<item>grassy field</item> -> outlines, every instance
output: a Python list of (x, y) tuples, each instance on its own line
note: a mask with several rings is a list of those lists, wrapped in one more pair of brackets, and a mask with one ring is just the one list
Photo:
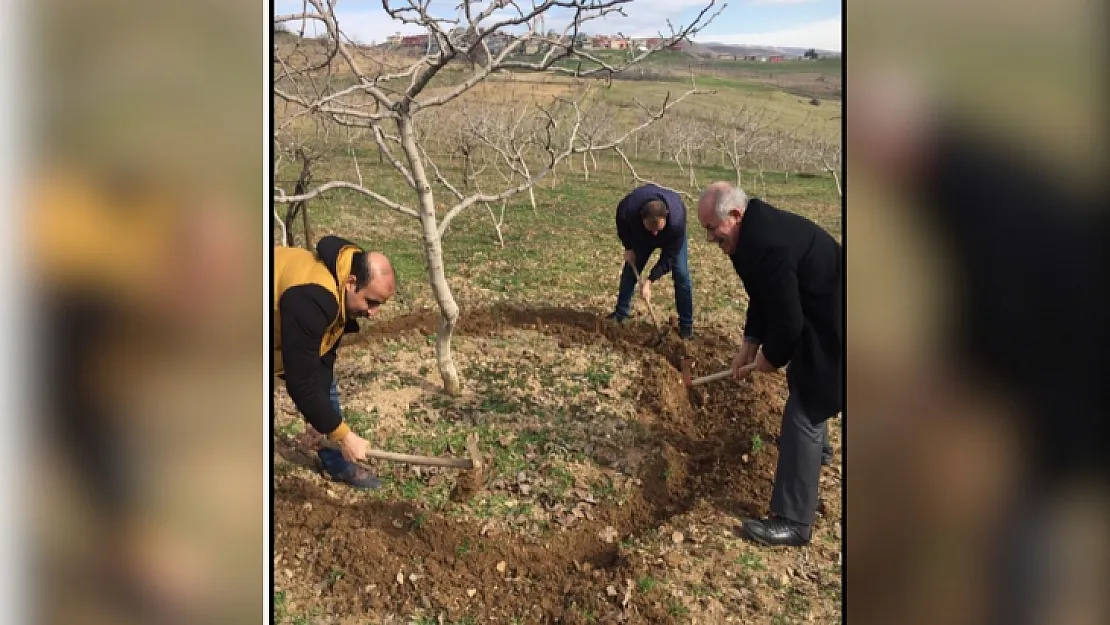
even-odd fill
[[(490, 464), (483, 489), (467, 500), (453, 497), (462, 480), (456, 472), (375, 462), (385, 488), (365, 495), (325, 481), (313, 468), (301, 418), (280, 385), (275, 396), (275, 614), (277, 623), (591, 623), (783, 623), (840, 622), (840, 418), (830, 433), (838, 459), (822, 473), (822, 502), (813, 544), (798, 551), (760, 549), (735, 535), (738, 518), (766, 511), (777, 452), (777, 428), (785, 391), (781, 376), (715, 390), (696, 408), (677, 384), (676, 355), (693, 355), (701, 372), (724, 366), (739, 342), (747, 297), (727, 258), (704, 240), (691, 211), (689, 231), (697, 339), (690, 345), (650, 328), (641, 302), (631, 323), (619, 328), (601, 319), (614, 305), (623, 254), (612, 223), (616, 204), (635, 184), (614, 154), (602, 154), (586, 176), (580, 158), (562, 165), (535, 188), (535, 210), (524, 192), (505, 203), (501, 243), (486, 205), (473, 205), (453, 222), (443, 240), (446, 275), (461, 309), (461, 326), (453, 343), (464, 392), (455, 398), (440, 393), (434, 355), (436, 306), (427, 283), (427, 266), (418, 222), (352, 192), (334, 191), (308, 202), (315, 239), (333, 233), (390, 256), (399, 278), (398, 297), (341, 350), (336, 369), (346, 420), (381, 449), (432, 455), (460, 455), (465, 435), (477, 431)], [(841, 237), (840, 201), (830, 176), (744, 171), (742, 185), (750, 194), (806, 216)], [(834, 117), (833, 106), (811, 107), (777, 88), (728, 76), (702, 77), (719, 93), (678, 112), (686, 118), (711, 115), (744, 101), (780, 106), (787, 123), (815, 122), (814, 112)], [(333, 146), (314, 169), (314, 180), (357, 179), (352, 156), (357, 157), (365, 185), (411, 207), (416, 199), (392, 167), (380, 164), (373, 145)], [(713, 179), (735, 180), (737, 174), (713, 158), (692, 170), (650, 160), (634, 160), (638, 174), (694, 196)], [(660, 97), (676, 83), (617, 81), (600, 96), (615, 103)], [(672, 281), (659, 282), (653, 302), (664, 318), (675, 315)], [(437, 154), (436, 162), (452, 180), (461, 180), (461, 161)], [(287, 162), (275, 176), (289, 192), (298, 167)], [(483, 190), (496, 190), (501, 180), (489, 169), (476, 180)], [(434, 186), (440, 214), (454, 202), (444, 187)], [(490, 206), (500, 219), (502, 204)]]
[[(548, 541), (612, 530), (630, 563), (633, 622), (725, 622), (730, 614), (752, 623), (836, 622), (839, 617), (839, 493), (834, 489), (823, 494), (825, 516), (813, 546), (799, 552), (764, 551), (734, 536), (734, 506), (767, 504), (711, 503), (701, 494), (663, 521), (610, 520), (607, 505), (639, 501), (643, 466), (619, 464), (651, 456), (661, 440), (653, 421), (642, 416), (641, 388), (655, 363), (650, 352), (632, 356), (588, 342), (575, 344), (519, 326), (493, 326), (489, 333), (462, 332), (454, 342), (465, 394), (457, 399), (439, 394), (431, 334), (386, 329), (390, 323), (434, 311), (417, 222), (349, 193), (336, 193), (310, 203), (316, 236), (334, 233), (390, 255), (400, 278), (399, 298), (367, 328), (372, 343), (343, 349), (337, 370), (349, 422), (384, 449), (433, 455), (460, 453), (465, 434), (477, 430), (494, 462), (487, 492), (466, 503), (451, 501), (454, 475), (379, 464), (385, 488), (363, 496), (327, 484), (311, 471), (283, 456), (275, 459), (280, 500), (312, 502), (313, 511), (333, 500), (331, 527), (344, 526), (348, 508), (371, 505), (417, 536), (449, 532), (450, 547), (437, 547), (413, 560), (389, 558), (400, 568), (428, 578), (431, 610), (394, 594), (384, 607), (367, 607), (349, 600), (348, 578), (378, 583), (371, 573), (352, 564), (337, 567), (323, 546), (305, 559), (285, 564), (293, 574), (277, 583), (288, 623), (317, 623), (328, 613), (433, 621), (437, 613), (450, 615), (446, 622), (480, 622), (500, 612), (488, 602), (454, 610), (451, 596), (484, 586), (477, 581), (447, 582), (431, 563), (442, 557), (480, 569), (514, 559), (495, 545)], [(475, 205), (455, 221), (444, 239), (446, 271), (465, 320), (494, 305), (538, 310), (554, 306), (600, 318), (613, 307), (621, 259), (612, 221), (615, 204), (631, 185), (606, 162), (585, 181), (581, 171), (564, 172), (538, 189), (535, 214), (523, 194), (506, 206), (501, 248), (486, 209)], [(706, 352), (724, 360), (738, 341), (747, 298), (729, 263), (692, 228), (690, 258), (694, 282), (697, 332), (711, 343)], [(782, 207), (805, 214), (840, 236), (839, 204), (831, 179), (770, 174), (751, 191)], [(740, 444), (769, 471), (773, 465), (776, 410), (757, 413), (768, 422), (742, 429)], [(282, 440), (296, 441), (304, 426), (283, 392), (275, 426)], [(682, 188), (689, 178), (676, 168), (640, 163), (641, 173)], [(563, 611), (565, 622), (604, 622), (605, 604)], [(279, 511), (279, 546), (304, 535), (297, 517)], [(363, 175), (405, 200), (404, 190), (377, 166), (363, 166)], [(376, 561), (397, 546), (365, 540), (347, 546)], [(674, 315), (673, 288), (667, 278), (658, 287), (654, 302), (663, 315)], [(733, 176), (724, 169), (699, 168), (698, 183)], [(316, 535), (322, 542), (356, 539), (331, 528)], [(673, 533), (698, 536), (699, 543), (675, 548)], [(575, 516), (589, 513), (605, 520), (578, 529)], [(503, 610), (531, 623), (520, 602)], [(839, 467), (832, 467), (827, 487), (839, 485)], [(694, 469), (663, 469), (664, 480)], [(314, 594), (321, 583), (328, 587), (322, 598)], [(640, 303), (638, 324), (648, 318)]]
[[(468, 275), (468, 286), (520, 299), (559, 300), (606, 299), (614, 285), (596, 278), (599, 262), (614, 274), (620, 270), (620, 249), (612, 222), (616, 203), (632, 187), (631, 177), (618, 172), (616, 159), (606, 154), (600, 162), (602, 171), (592, 171), (588, 182), (580, 170), (562, 170), (541, 183), (535, 194), (539, 210), (533, 212), (527, 193), (517, 195), (505, 205), (503, 233), (506, 247), (500, 247), (488, 210), (482, 205), (471, 206), (452, 223), (444, 242), (447, 275)], [(391, 256), (399, 272), (405, 298), (427, 297), (426, 269), (418, 221), (375, 204), (355, 192), (340, 190), (312, 202), (310, 209), (317, 236), (329, 232), (351, 237), (358, 243), (379, 249)], [(769, 172), (743, 186), (751, 193), (781, 207), (806, 214), (838, 237), (840, 230), (840, 210), (834, 182), (827, 176), (787, 176), (776, 172)], [(728, 309), (740, 288), (725, 259), (691, 227), (691, 262), (700, 267), (720, 266), (726, 272), (711, 282), (732, 283), (727, 292), (707, 293), (698, 309), (705, 316)], [(374, 181), (375, 189), (407, 205), (415, 205), (413, 193), (389, 167), (369, 163), (369, 153), (362, 162), (363, 176)], [(688, 175), (675, 167), (652, 162), (636, 162), (637, 174), (696, 196), (700, 189), (690, 188)], [(735, 180), (735, 173), (725, 167), (694, 168), (701, 187), (716, 179)], [(316, 174), (318, 179), (349, 176), (350, 158), (336, 160)], [(438, 204), (449, 204), (453, 198), (445, 189), (438, 188)], [(495, 189), (492, 177), (481, 179), (483, 189)], [(440, 164), (445, 171), (459, 178), (458, 168)], [(287, 171), (280, 174), (291, 180), (293, 171)], [(502, 207), (492, 206), (499, 218)]]

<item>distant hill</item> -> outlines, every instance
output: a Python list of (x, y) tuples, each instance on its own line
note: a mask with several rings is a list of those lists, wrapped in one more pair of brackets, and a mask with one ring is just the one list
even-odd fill
[[(781, 55), (791, 57), (802, 56), (809, 48), (785, 47), (774, 47), (728, 44), (724, 44), (712, 42), (691, 42), (686, 51), (696, 55), (706, 53), (713, 53), (734, 54), (738, 56), (768, 56)], [(823, 58), (839, 58), (842, 53), (817, 49), (817, 53)]]

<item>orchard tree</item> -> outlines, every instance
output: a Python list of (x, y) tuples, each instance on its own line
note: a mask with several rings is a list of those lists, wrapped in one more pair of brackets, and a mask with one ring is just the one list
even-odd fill
[[(437, 365), (447, 391), (456, 395), (462, 388), (452, 356), (451, 341), (460, 311), (449, 286), (443, 262), (443, 236), (451, 221), (470, 206), (499, 203), (530, 189), (566, 159), (589, 152), (612, 150), (659, 119), (672, 107), (698, 91), (693, 87), (675, 97), (668, 96), (604, 139), (583, 136), (589, 94), (601, 81), (587, 79), (612, 77), (678, 41), (693, 36), (712, 21), (724, 7), (710, 13), (718, 0), (709, 0), (688, 25), (669, 28), (654, 48), (629, 53), (619, 64), (580, 48), (577, 36), (588, 21), (634, 9), (634, 0), (457, 0), (436, 9), (456, 11), (451, 18), (433, 10), (431, 0), (382, 0), (383, 11), (395, 22), (424, 30), (428, 38), (423, 57), (400, 64), (393, 56), (356, 45), (343, 33), (334, 0), (306, 0), (304, 12), (275, 16), (275, 24), (316, 24), (323, 32), (313, 52), (283, 54), (276, 47), (274, 96), (294, 109), (284, 124), (305, 118), (323, 119), (333, 125), (366, 129), (381, 154), (403, 180), (409, 192), (398, 194), (362, 180), (333, 179), (321, 182), (301, 193), (290, 193), (278, 185), (273, 191), (276, 203), (306, 201), (334, 189), (351, 189), (377, 204), (412, 218), (423, 244), (431, 288), (440, 313), (436, 347)], [(497, 75), (520, 72), (569, 76), (582, 88), (576, 97), (556, 97), (548, 104), (537, 104), (509, 129), (481, 139), (501, 164), (513, 173), (513, 181), (496, 190), (453, 183), (438, 166), (420, 131), (437, 117), (428, 113), (446, 107)], [(562, 31), (538, 32), (534, 25), (545, 21), (567, 23)], [(449, 195), (451, 204), (438, 210), (436, 193)], [(538, 43), (543, 53), (538, 60), (523, 55)], [(491, 41), (507, 42), (492, 52)]]

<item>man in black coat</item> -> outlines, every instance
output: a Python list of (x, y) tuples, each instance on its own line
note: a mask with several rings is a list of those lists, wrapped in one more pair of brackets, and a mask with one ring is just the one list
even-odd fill
[(773, 546), (800, 546), (809, 542), (816, 511), (823, 447), (827, 445), (827, 419), (842, 411), (842, 365), (843, 343), (842, 285), (842, 248), (828, 233), (809, 220), (748, 197), (740, 190), (724, 182), (715, 182), (704, 191), (698, 203), (698, 219), (707, 232), (707, 240), (716, 243), (729, 258), (750, 296), (743, 345), (733, 360), (734, 375), (740, 380), (755, 371), (771, 372), (788, 365), (789, 396), (784, 411), (770, 518), (745, 521), (744, 530), (754, 541)]

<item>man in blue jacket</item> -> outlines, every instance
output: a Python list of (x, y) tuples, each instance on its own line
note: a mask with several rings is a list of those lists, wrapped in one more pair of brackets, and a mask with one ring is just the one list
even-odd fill
[(693, 336), (693, 291), (688, 265), (686, 222), (686, 208), (676, 192), (651, 184), (633, 189), (617, 206), (616, 221), (618, 235), (624, 247), (624, 267), (620, 282), (618, 299), (615, 311), (607, 317), (622, 323), (629, 315), (637, 279), (631, 265), (642, 275), (649, 258), (655, 249), (661, 249), (660, 257), (642, 284), (641, 291), (644, 299), (651, 299), (651, 284), (669, 273), (673, 273), (675, 288), (675, 303), (679, 318), (679, 333), (685, 340)]

